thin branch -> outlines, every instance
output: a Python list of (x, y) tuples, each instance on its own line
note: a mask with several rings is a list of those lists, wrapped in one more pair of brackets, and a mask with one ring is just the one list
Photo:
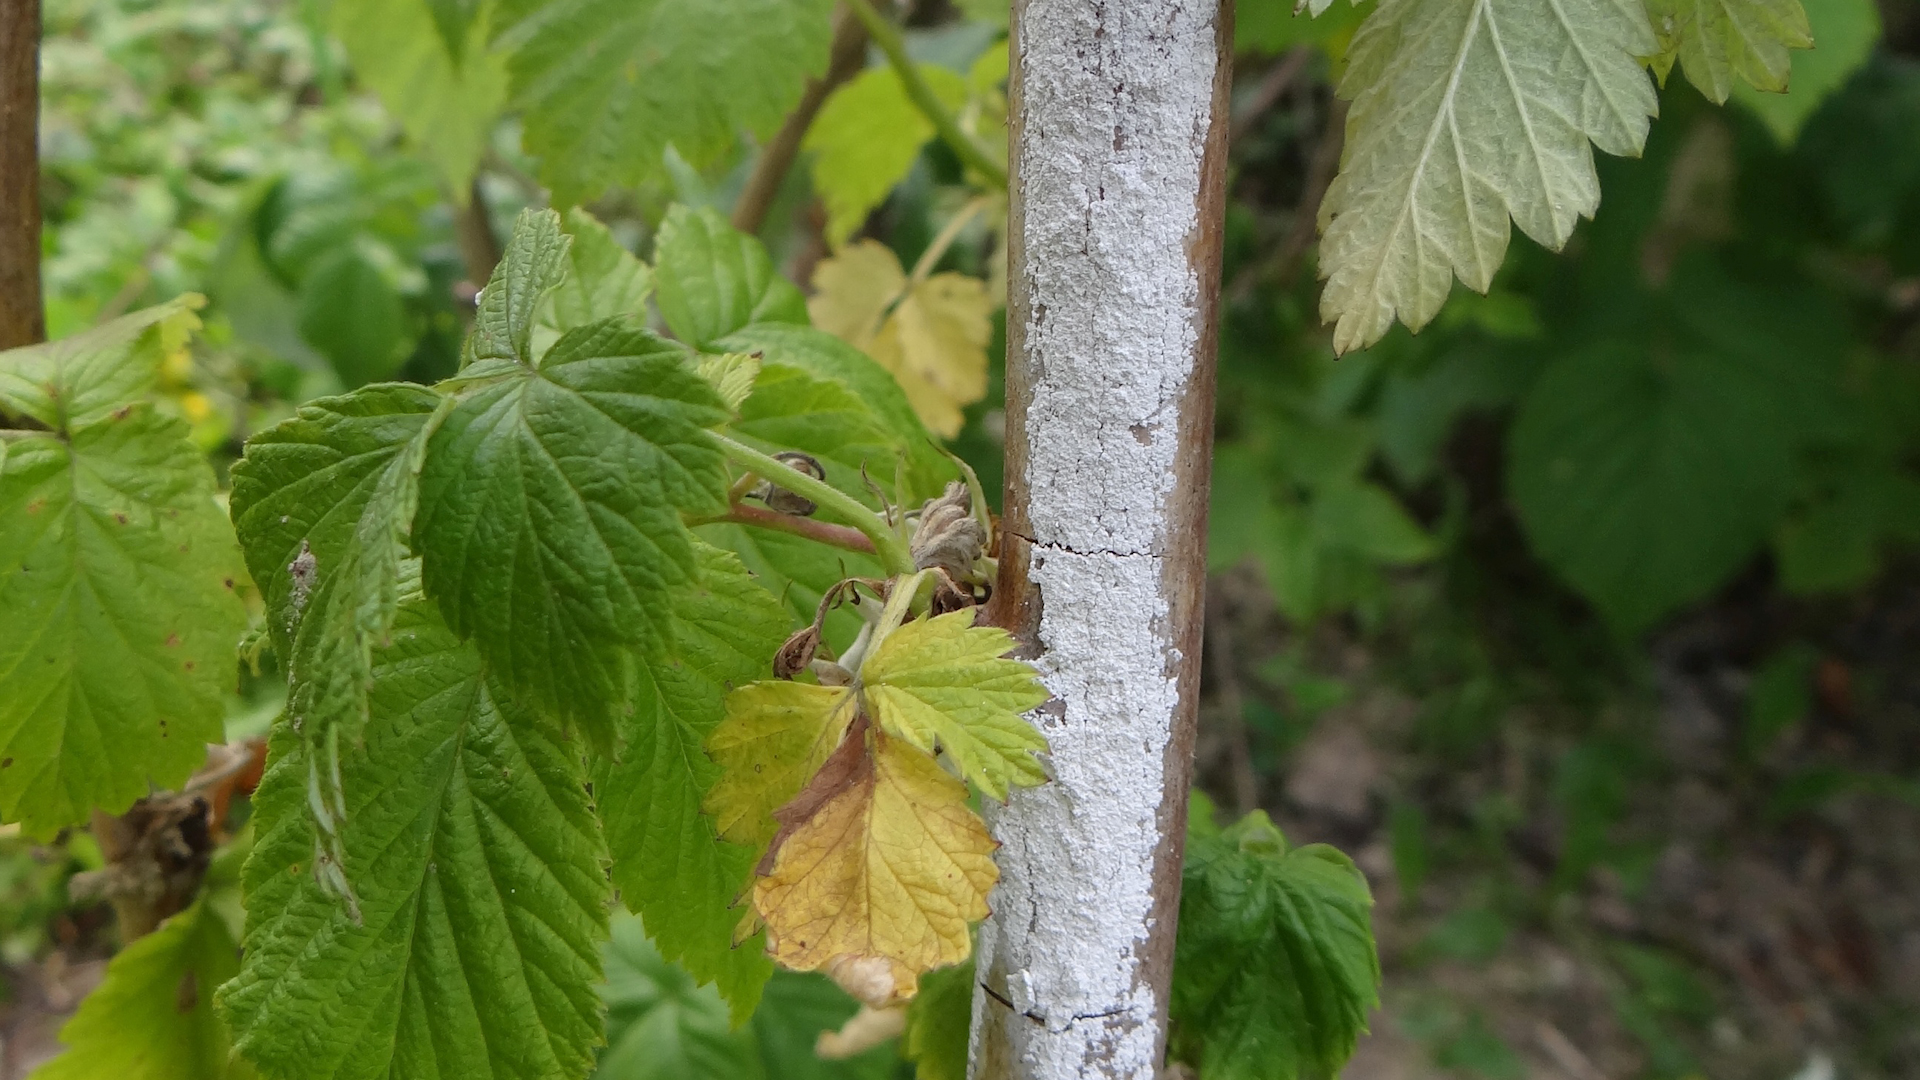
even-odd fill
[(708, 436), (726, 456), (776, 485), (812, 501), (844, 519), (871, 541), (874, 551), (890, 575), (912, 573), (915, 568), (907, 547), (882, 518), (851, 497), (822, 481), (801, 472), (770, 456), (717, 432), (709, 432)]
[(493, 228), (487, 204), (483, 196), (480, 177), (477, 173), (470, 182), (464, 205), (455, 208), (455, 226), (457, 243), (467, 268), (467, 279), (476, 289), (485, 286), (502, 256), (501, 244)]
[(39, 110), (38, 53), (42, 25), (40, 0), (0, 0), (0, 349), (36, 344), (45, 339), (45, 319), (41, 277), (42, 220), (39, 200), (38, 123)]
[(744, 525), (790, 534), (842, 549), (870, 555), (876, 553), (872, 541), (857, 528), (777, 512), (769, 509), (736, 503), (726, 513), (687, 519), (688, 526), (725, 523)]
[(996, 187), (1005, 188), (1009, 182), (1006, 168), (999, 163), (962, 128), (906, 53), (904, 40), (898, 27), (875, 10), (869, 0), (847, 0), (851, 9), (864, 24), (900, 79), (911, 101), (934, 126), (939, 136), (967, 166), (982, 174)]
[(1248, 98), (1232, 118), (1230, 128), (1230, 142), (1237, 142), (1245, 136), (1259, 119), (1282, 97), (1304, 71), (1314, 52), (1313, 46), (1302, 44), (1292, 48), (1278, 61), (1271, 66)]
[(747, 234), (757, 233), (797, 156), (807, 131), (832, 92), (864, 69), (869, 33), (860, 19), (843, 9), (836, 17), (829, 66), (823, 76), (809, 81), (802, 99), (771, 141), (764, 147), (733, 210), (732, 227)]

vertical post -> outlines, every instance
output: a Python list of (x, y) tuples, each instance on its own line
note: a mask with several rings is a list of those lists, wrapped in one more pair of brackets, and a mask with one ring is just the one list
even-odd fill
[(1056, 780), (989, 809), (1003, 875), (980, 935), (970, 1069), (976, 1080), (1152, 1079), (1163, 1056), (1198, 688), (1231, 42), (1231, 0), (1014, 0), (1006, 518), (995, 617), (1022, 637), (1056, 700), (1040, 711)]
[(46, 337), (40, 272), (41, 252), (41, 218), (39, 202), (38, 129), (38, 57), (41, 28), (40, 0), (0, 0), (0, 349), (36, 344)]

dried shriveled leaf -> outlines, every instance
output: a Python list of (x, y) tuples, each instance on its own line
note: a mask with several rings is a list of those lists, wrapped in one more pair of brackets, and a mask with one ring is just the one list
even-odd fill
[(971, 952), (970, 924), (988, 915), (987, 896), (999, 874), (991, 856), (997, 845), (967, 803), (966, 788), (924, 753), (863, 723), (843, 742), (800, 796), (777, 813), (782, 827), (752, 893), (754, 909), (766, 925), (769, 954), (788, 969), (825, 971), (859, 1000), (879, 1008), (913, 997), (920, 974), (967, 959)]

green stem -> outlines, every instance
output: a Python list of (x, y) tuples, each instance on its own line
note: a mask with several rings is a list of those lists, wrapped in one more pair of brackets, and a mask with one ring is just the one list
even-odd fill
[(985, 176), (996, 186), (1003, 189), (1008, 185), (1007, 171), (962, 128), (906, 53), (903, 37), (898, 27), (874, 9), (869, 0), (848, 0), (850, 9), (865, 25), (869, 35), (886, 56), (914, 104), (933, 125), (941, 138), (965, 164)]
[(867, 537), (889, 575), (911, 574), (915, 569), (905, 542), (897, 536), (882, 518), (852, 498), (820, 480), (794, 469), (772, 457), (717, 432), (707, 432), (708, 436), (728, 457), (781, 488), (801, 496), (834, 513)]

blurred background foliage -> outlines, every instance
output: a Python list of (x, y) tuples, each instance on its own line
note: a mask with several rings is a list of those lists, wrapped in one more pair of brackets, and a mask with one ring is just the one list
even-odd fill
[[(1374, 886), (1388, 1002), (1346, 1077), (1425, 1077), (1920, 1077), (1920, 8), (1908, 0), (1806, 0), (1818, 47), (1795, 55), (1793, 92), (1710, 106), (1675, 73), (1642, 159), (1602, 159), (1603, 207), (1560, 255), (1520, 240), (1488, 296), (1458, 290), (1435, 324), (1336, 362), (1316, 315), (1313, 215), (1339, 156), (1339, 61), (1365, 7), (1297, 20), (1286, 0), (1239, 2), (1199, 784), (1233, 815), (1265, 808), (1295, 842), (1330, 841), (1353, 853)], [(168, 393), (218, 467), (303, 400), (382, 379), (433, 380), (454, 371), (472, 300), (514, 212), (545, 201), (553, 178), (522, 144), (523, 128), (567, 103), (509, 98), (509, 68), (540, 61), (536, 46), (489, 42), (486, 21), (441, 23), (428, 0), (46, 0), (43, 137), (46, 284), (52, 337), (191, 290), (208, 294), (207, 331), (168, 368)], [(873, 238), (908, 266), (966, 274), (1004, 295), (1004, 203), (875, 78), (861, 77), (832, 99), (759, 230), (780, 264), (803, 285), (837, 244)], [(781, 976), (749, 1026), (731, 1030), (719, 998), (663, 962), (630, 920), (610, 945), (605, 1078), (911, 1075), (893, 1048), (822, 1063), (812, 1045), (854, 1008), (823, 980)], [(98, 846), (80, 831), (49, 847), (0, 836), (1, 1075), (25, 1076), (112, 952), (109, 916), (65, 892), (71, 874), (100, 867)], [(757, 140), (692, 130), (587, 202), (621, 242), (641, 254), (669, 202), (731, 210), (752, 175)], [(1004, 140), (1004, 2), (926, 0), (907, 6), (907, 50), (979, 138)], [(952, 444), (999, 490), (1004, 315), (992, 314), (987, 385)], [(272, 669), (253, 673), (233, 703), (232, 737), (258, 734), (277, 707)]]

